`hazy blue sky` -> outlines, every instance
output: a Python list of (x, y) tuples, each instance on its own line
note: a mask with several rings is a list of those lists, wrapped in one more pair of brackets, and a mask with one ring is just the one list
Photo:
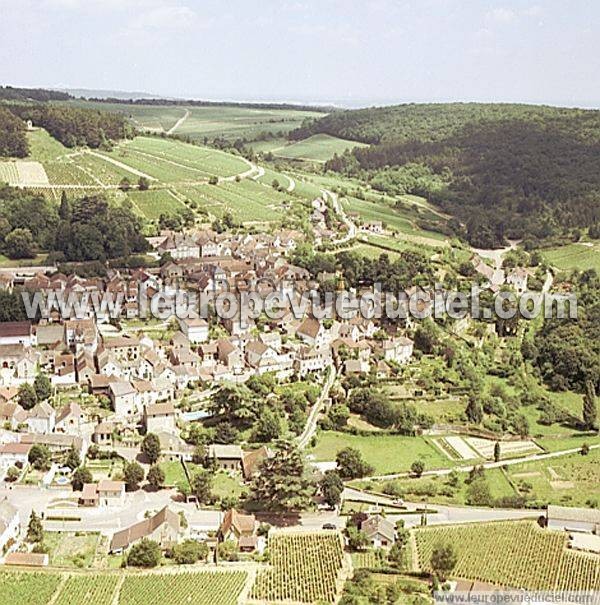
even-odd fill
[(600, 3), (596, 0), (317, 0), (0, 0), (0, 83), (27, 86), (63, 86), (83, 88), (146, 91), (158, 94), (216, 99), (266, 99), (308, 101), (334, 101), (345, 104), (420, 101), (468, 100), (541, 102), (600, 107)]

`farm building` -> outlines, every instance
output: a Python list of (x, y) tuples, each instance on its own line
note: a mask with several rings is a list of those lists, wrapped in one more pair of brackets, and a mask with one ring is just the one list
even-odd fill
[(549, 505), (547, 511), (547, 525), (549, 529), (570, 531), (585, 532), (600, 534), (600, 510), (581, 508), (577, 508)]
[(180, 530), (180, 516), (166, 506), (156, 514), (114, 534), (110, 546), (110, 552), (122, 552), (131, 545), (139, 541), (143, 538), (148, 538), (159, 543), (162, 549), (170, 548), (177, 543)]

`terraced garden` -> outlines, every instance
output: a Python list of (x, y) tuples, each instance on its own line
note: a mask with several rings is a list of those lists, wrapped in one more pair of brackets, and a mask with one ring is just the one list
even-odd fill
[(461, 577), (513, 588), (522, 588), (536, 590), (600, 590), (600, 557), (567, 550), (567, 535), (563, 532), (555, 532), (543, 529), (533, 522), (506, 522), (457, 526), (448, 526), (416, 530), (416, 540), (419, 565), (424, 571), (430, 571), (430, 561), (433, 550), (440, 544), (452, 543), (458, 556), (457, 564), (452, 573), (453, 577)]
[(289, 601), (297, 603), (314, 603), (320, 601), (333, 603), (341, 586), (341, 574), (344, 558), (340, 536), (336, 533), (305, 534), (282, 534), (270, 536), (269, 545), (271, 569), (259, 571), (252, 592), (252, 598), (264, 601)]

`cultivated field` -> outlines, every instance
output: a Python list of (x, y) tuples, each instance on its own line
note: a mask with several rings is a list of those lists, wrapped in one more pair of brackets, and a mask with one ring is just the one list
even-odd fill
[(18, 160), (16, 161), (0, 162), (0, 182), (4, 182), (14, 186), (25, 186), (34, 187), (48, 185), (49, 183), (48, 177), (42, 163), (35, 161), (26, 161)]
[(596, 240), (593, 242), (586, 242), (576, 243), (547, 250), (543, 250), (542, 254), (549, 263), (561, 270), (569, 270), (576, 269), (580, 270), (595, 269), (600, 272), (600, 242)]
[(191, 603), (195, 605), (235, 605), (247, 579), (247, 574), (241, 570), (233, 572), (205, 572), (193, 573), (132, 575), (126, 577), (121, 587), (118, 601), (119, 605), (169, 605), (187, 605)]
[(356, 147), (366, 147), (369, 145), (355, 141), (350, 141), (338, 138), (325, 134), (318, 134), (305, 139), (285, 146), (280, 148), (273, 149), (272, 153), (277, 156), (292, 159), (302, 159), (319, 162), (324, 162), (330, 159), (336, 154), (341, 155), (348, 149), (352, 149)]
[(199, 141), (206, 137), (212, 139), (218, 137), (229, 139), (243, 138), (254, 140), (263, 133), (286, 133), (300, 126), (305, 118), (322, 117), (324, 113), (286, 109), (270, 109), (218, 106), (196, 107), (141, 105), (136, 105), (113, 103), (109, 104), (77, 101), (75, 103), (82, 106), (121, 113), (131, 120), (137, 128), (158, 132), (170, 130), (189, 110), (189, 115), (174, 132), (178, 134), (185, 135)]
[(416, 538), (419, 566), (429, 572), (432, 551), (439, 544), (451, 543), (457, 552), (458, 561), (452, 575), (515, 588), (573, 590), (600, 590), (600, 557), (566, 550), (567, 535), (563, 532), (554, 532), (542, 529), (532, 522), (510, 522), (502, 523), (461, 526), (449, 526), (416, 530)]
[(34, 572), (3, 570), (0, 574), (0, 604), (21, 603), (28, 605), (141, 605), (236, 605), (248, 577), (245, 571), (208, 571), (173, 573), (84, 573), (67, 575), (56, 572)]
[(269, 545), (271, 569), (259, 571), (252, 592), (252, 598), (269, 601), (291, 601), (297, 603), (314, 603), (318, 601), (334, 602), (341, 580), (340, 574), (342, 570), (344, 557), (340, 535), (336, 533), (306, 534), (286, 534), (272, 535), (269, 540)]

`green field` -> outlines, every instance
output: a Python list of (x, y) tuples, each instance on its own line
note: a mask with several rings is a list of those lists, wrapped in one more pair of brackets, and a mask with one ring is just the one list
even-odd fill
[(335, 460), (337, 452), (346, 447), (352, 447), (358, 449), (368, 463), (374, 467), (376, 474), (383, 474), (398, 473), (408, 471), (412, 463), (418, 459), (424, 461), (426, 469), (445, 468), (452, 466), (452, 462), (448, 458), (426, 439), (422, 437), (410, 437), (398, 435), (372, 435), (367, 436), (355, 435), (331, 431), (326, 431), (319, 434), (317, 445), (311, 451), (317, 461), (328, 461)]
[(458, 556), (457, 563), (451, 575), (508, 587), (538, 590), (598, 590), (600, 586), (600, 557), (566, 550), (567, 533), (542, 529), (533, 522), (506, 522), (500, 523), (473, 524), (466, 526), (455, 525), (416, 530), (416, 539), (419, 564), (422, 569), (428, 571), (432, 552), (438, 545), (452, 544)]
[(128, 196), (139, 213), (150, 220), (159, 218), (161, 214), (173, 214), (184, 208), (183, 204), (174, 193), (167, 189), (155, 189), (157, 190), (137, 191), (129, 191)]
[(246, 571), (201, 571), (178, 573), (81, 573), (68, 575), (55, 572), (36, 572), (16, 571), (5, 568), (0, 573), (0, 604), (21, 603), (25, 605), (108, 605), (190, 605), (235, 605), (247, 579)]
[(423, 244), (430, 246), (440, 246), (445, 245), (445, 238), (442, 234), (421, 229), (414, 222), (416, 216), (407, 208), (402, 205), (394, 207), (389, 203), (380, 200), (376, 201), (364, 200), (350, 196), (341, 199), (343, 207), (346, 212), (357, 214), (361, 222), (382, 221), (384, 229), (401, 233), (398, 237), (412, 243)]
[(291, 109), (271, 109), (224, 106), (189, 107), (177, 106), (137, 105), (114, 103), (99, 103), (83, 101), (75, 101), (74, 103), (84, 107), (88, 107), (120, 113), (127, 117), (137, 128), (158, 131), (166, 131), (170, 129), (189, 111), (189, 117), (176, 129), (175, 134), (184, 135), (200, 141), (207, 137), (211, 139), (221, 137), (231, 140), (238, 138), (244, 138), (250, 140), (259, 140), (263, 133), (286, 133), (300, 126), (305, 119), (324, 116), (324, 113)]
[(286, 145), (284, 147), (272, 149), (272, 153), (277, 156), (292, 159), (302, 159), (319, 162), (324, 162), (330, 159), (336, 154), (341, 155), (347, 150), (357, 147), (366, 147), (369, 145), (355, 141), (350, 141), (338, 138), (325, 134), (317, 134), (303, 140)]
[[(11, 603), (20, 603), (28, 605), (47, 605), (59, 585), (61, 578), (58, 573), (30, 573), (5, 570), (0, 571), (0, 603), (6, 604)], [(88, 605), (95, 605), (91, 603)]]
[(225, 182), (218, 185), (198, 185), (190, 187), (177, 186), (177, 191), (213, 215), (220, 217), (227, 212), (231, 213), (236, 221), (245, 222), (269, 222), (283, 218), (286, 204), (292, 199), (289, 194), (279, 192), (267, 185), (263, 185), (252, 180), (244, 179), (239, 182)]
[(107, 574), (101, 575), (99, 574), (92, 577), (89, 575), (75, 575), (68, 577), (53, 605), (111, 605), (119, 582), (119, 576), (115, 574), (111, 575)]
[(541, 251), (547, 262), (561, 270), (569, 270), (576, 269), (581, 270), (594, 269), (600, 273), (600, 242), (596, 240), (593, 242), (577, 243)]
[(229, 572), (209, 572), (174, 574), (156, 574), (134, 575), (127, 576), (120, 589), (118, 604), (123, 605), (179, 605), (235, 605), (247, 579), (246, 571), (231, 571)]

